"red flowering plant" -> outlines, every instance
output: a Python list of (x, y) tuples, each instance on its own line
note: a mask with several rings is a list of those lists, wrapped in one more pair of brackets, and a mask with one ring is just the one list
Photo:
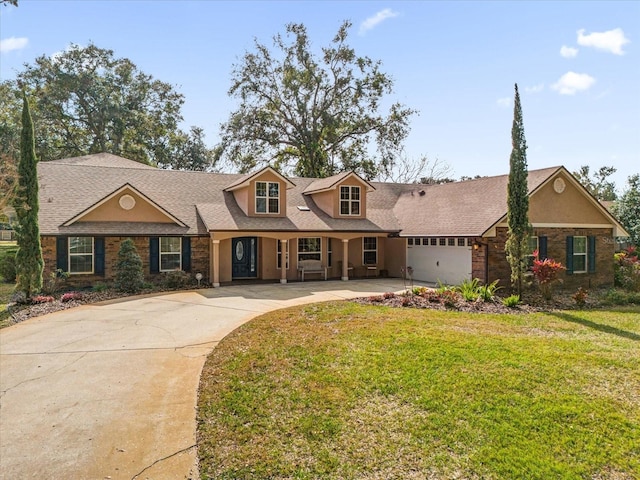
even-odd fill
[(552, 296), (552, 288), (554, 284), (561, 281), (558, 276), (561, 271), (566, 269), (561, 263), (549, 258), (542, 260), (539, 259), (539, 251), (536, 250), (532, 253), (534, 258), (532, 268), (532, 273), (536, 282), (538, 285), (543, 296), (546, 300), (550, 300)]

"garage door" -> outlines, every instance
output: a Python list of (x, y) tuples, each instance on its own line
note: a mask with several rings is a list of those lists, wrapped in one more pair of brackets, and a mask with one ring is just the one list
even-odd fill
[(472, 258), (470, 241), (464, 238), (409, 238), (407, 244), (407, 265), (413, 267), (413, 280), (435, 283), (440, 282), (451, 285), (458, 284), (465, 280), (470, 280), (472, 272)]

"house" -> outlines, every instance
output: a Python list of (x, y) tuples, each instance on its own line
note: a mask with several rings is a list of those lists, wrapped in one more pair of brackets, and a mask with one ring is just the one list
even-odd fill
[[(353, 276), (401, 276), (406, 266), (412, 266), (416, 281), (455, 283), (475, 277), (487, 283), (496, 279), (507, 285), (510, 271), (505, 258), (507, 175), (439, 185), (401, 184), (370, 182), (349, 171), (325, 179), (287, 178), (269, 166), (247, 175), (161, 170), (105, 153), (42, 163), (38, 165), (40, 201), (39, 219), (46, 273), (59, 269), (70, 272), (70, 284), (80, 286), (113, 279), (120, 241), (132, 237), (142, 259), (146, 277), (151, 280), (165, 272), (181, 270), (200, 275), (214, 286), (240, 279), (258, 279), (285, 282), (299, 279), (299, 265), (305, 260), (313, 260), (327, 268), (328, 277), (346, 280)], [(529, 172), (530, 220), (534, 229), (530, 247), (567, 265), (566, 284), (590, 287), (613, 283), (612, 256), (614, 252), (613, 238), (627, 235), (620, 223), (587, 192), (564, 167), (555, 167)]]

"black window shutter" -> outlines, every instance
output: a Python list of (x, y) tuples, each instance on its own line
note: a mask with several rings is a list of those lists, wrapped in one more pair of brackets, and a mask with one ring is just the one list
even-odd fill
[(539, 249), (539, 259), (542, 260), (548, 258), (547, 247), (547, 237), (545, 236), (540, 236), (538, 237)]
[(68, 261), (68, 237), (57, 237), (56, 242), (56, 268), (66, 272), (69, 270)]
[(588, 246), (587, 255), (588, 273), (595, 273), (596, 269), (596, 236), (588, 236)]
[(95, 275), (101, 276), (105, 276), (105, 239), (102, 237), (94, 237), (94, 271)]
[(191, 237), (182, 237), (182, 270), (186, 272), (191, 272)]
[(566, 274), (573, 274), (573, 236), (567, 236), (566, 239)]
[(159, 237), (150, 237), (150, 273), (159, 273), (160, 269), (159, 268)]

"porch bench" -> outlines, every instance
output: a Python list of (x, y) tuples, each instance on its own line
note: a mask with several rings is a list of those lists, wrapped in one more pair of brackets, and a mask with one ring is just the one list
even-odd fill
[(298, 263), (298, 272), (299, 276), (304, 283), (305, 274), (320, 274), (324, 276), (324, 280), (327, 280), (327, 267), (322, 265), (320, 260), (303, 260)]

